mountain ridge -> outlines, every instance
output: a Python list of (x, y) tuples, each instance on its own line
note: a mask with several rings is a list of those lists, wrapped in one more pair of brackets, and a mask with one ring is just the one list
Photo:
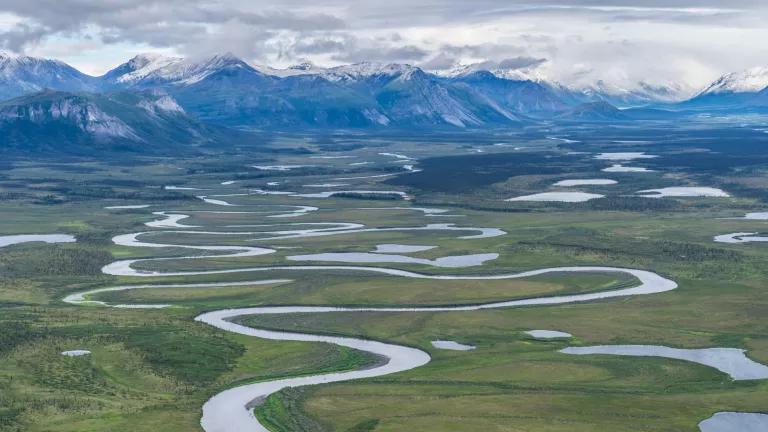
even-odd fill
[(764, 82), (768, 85), (768, 69), (757, 68), (725, 75), (692, 98), (679, 103), (673, 102), (686, 90), (673, 84), (657, 85), (641, 82), (634, 87), (624, 88), (601, 82), (579, 89), (548, 81), (526, 69), (504, 68), (502, 64), (488, 62), (459, 68), (440, 75), (413, 65), (398, 63), (362, 62), (328, 68), (306, 63), (283, 69), (255, 66), (230, 53), (197, 58), (183, 58), (147, 53), (137, 55), (98, 77), (86, 75), (60, 61), (0, 53), (0, 98), (8, 99), (50, 89), (64, 91), (108, 94), (122, 92), (161, 91), (168, 95), (167, 104), (199, 121), (230, 127), (258, 129), (333, 128), (492, 128), (515, 127), (540, 120), (585, 121), (621, 121), (644, 119), (643, 115), (626, 118), (600, 102), (616, 107), (657, 109), (650, 116), (660, 119), (667, 115), (678, 118), (672, 111), (712, 109), (756, 109), (768, 106), (768, 92), (755, 92)]
[(219, 137), (216, 131), (189, 116), (169, 95), (156, 90), (121, 92), (106, 94), (44, 90), (37, 93), (0, 102), (0, 133), (3, 137), (0, 152), (7, 153), (21, 152), (53, 155), (62, 153), (73, 154), (91, 154), (95, 151), (139, 152), (143, 154), (166, 154), (185, 146), (206, 145)]

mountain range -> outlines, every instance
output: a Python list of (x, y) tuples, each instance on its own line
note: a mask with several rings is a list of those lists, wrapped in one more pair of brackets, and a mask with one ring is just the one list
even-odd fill
[(3, 153), (61, 153), (90, 155), (95, 151), (112, 152), (131, 152), (143, 154), (168, 153), (195, 146), (213, 145), (237, 137), (214, 126), (205, 124), (186, 113), (172, 97), (159, 90), (127, 91), (108, 93), (76, 93), (53, 90), (43, 90), (32, 94), (0, 102), (0, 135), (2, 139), (0, 149)]
[(307, 63), (284, 69), (254, 66), (229, 53), (195, 60), (151, 54), (139, 55), (98, 77), (89, 76), (60, 61), (0, 53), (0, 107), (0, 129), (17, 143), (59, 129), (76, 142), (130, 142), (137, 145), (150, 139), (206, 141), (207, 125), (250, 129), (289, 130), (308, 128), (493, 128), (512, 127), (543, 120), (595, 122), (649, 119), (679, 118), (680, 112), (758, 110), (768, 107), (768, 68), (757, 68), (725, 75), (688, 100), (679, 100), (688, 92), (683, 86), (640, 83), (630, 90), (599, 82), (587, 88), (575, 89), (518, 71), (472, 65), (437, 74), (408, 64), (359, 63), (324, 69)]

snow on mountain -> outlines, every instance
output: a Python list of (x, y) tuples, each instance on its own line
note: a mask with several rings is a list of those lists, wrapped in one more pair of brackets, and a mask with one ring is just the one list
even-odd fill
[(125, 87), (135, 86), (142, 87), (149, 87), (168, 84), (175, 85), (190, 85), (201, 81), (209, 76), (222, 71), (246, 71), (258, 74), (259, 72), (242, 60), (230, 53), (226, 53), (201, 59), (186, 59), (153, 55), (142, 55), (135, 57), (128, 62), (119, 66), (106, 74), (104, 79), (111, 79), (116, 83)]
[(755, 93), (768, 88), (768, 67), (756, 67), (741, 71), (729, 73), (720, 77), (701, 92), (699, 95), (729, 93)]
[(71, 91), (90, 91), (95, 89), (97, 84), (95, 78), (91, 77), (60, 61), (19, 55), (6, 52), (0, 52), (0, 100), (28, 94), (48, 88)]
[(269, 66), (259, 65), (254, 66), (256, 70), (264, 74), (282, 78), (293, 76), (308, 75), (315, 75), (323, 73), (327, 69), (318, 66), (310, 62), (305, 62), (282, 69), (277, 69)]
[(419, 72), (423, 73), (422, 69), (406, 64), (388, 63), (366, 62), (361, 62), (353, 64), (344, 65), (326, 69), (319, 73), (322, 77), (330, 81), (358, 81), (377, 76), (392, 77), (400, 77), (405, 80), (409, 79), (412, 74)]
[[(546, 68), (539, 68), (540, 61), (521, 68), (510, 63), (489, 61), (455, 67), (449, 70), (429, 71), (408, 64), (365, 62), (326, 68), (307, 62), (281, 69), (252, 65), (232, 54), (186, 59), (155, 54), (140, 54), (99, 77), (88, 76), (61, 62), (0, 52), (0, 100), (31, 94), (47, 89), (74, 92), (108, 93), (124, 90), (139, 92), (161, 90), (159, 94), (144, 99), (133, 105), (157, 117), (187, 113), (203, 121), (227, 125), (273, 128), (288, 127), (362, 127), (379, 126), (402, 127), (511, 125), (568, 114), (573, 119), (592, 117), (602, 119), (615, 117), (605, 104), (585, 105), (574, 111), (579, 104), (602, 102), (621, 108), (681, 102), (694, 93), (684, 84), (640, 82), (620, 84), (608, 80), (584, 84), (562, 83), (546, 78)], [(701, 109), (768, 106), (768, 66), (724, 75), (697, 97), (684, 103)]]
[(151, 53), (140, 54), (134, 57), (127, 62), (110, 71), (100, 78), (106, 81), (122, 85), (131, 85), (145, 78), (152, 73), (160, 69), (165, 68), (177, 63), (183, 62), (183, 58), (173, 57), (167, 57), (159, 54)]
[(654, 84), (642, 81), (629, 85), (621, 85), (603, 80), (584, 85), (566, 84), (551, 79), (539, 68), (534, 67), (520, 68), (501, 68), (497, 62), (481, 62), (472, 64), (462, 65), (446, 70), (432, 72), (439, 76), (452, 79), (459, 79), (470, 76), (479, 72), (487, 72), (498, 78), (511, 81), (527, 81), (539, 84), (544, 87), (549, 89), (563, 99), (563, 102), (571, 104), (578, 103), (604, 101), (620, 106), (631, 106), (655, 103), (668, 103), (681, 101), (691, 96), (694, 92), (690, 87), (677, 83)]
[(585, 101), (605, 101), (621, 107), (627, 107), (659, 103), (673, 103), (683, 101), (694, 93), (690, 87), (677, 83), (664, 83), (656, 84), (643, 81), (627, 85), (621, 85), (599, 80), (593, 83), (576, 87), (568, 87)]
[(489, 62), (482, 62), (463, 65), (458, 65), (450, 69), (444, 70), (430, 71), (436, 75), (447, 78), (456, 78), (469, 75), (478, 72), (488, 72), (501, 79), (516, 81), (548, 82), (546, 76), (539, 70), (535, 68), (515, 68), (515, 69), (499, 67), (498, 64)]

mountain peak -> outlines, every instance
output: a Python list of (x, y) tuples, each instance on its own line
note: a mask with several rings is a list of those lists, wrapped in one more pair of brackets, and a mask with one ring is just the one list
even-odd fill
[(152, 53), (146, 54), (139, 54), (127, 62), (110, 71), (102, 77), (120, 87), (127, 87), (137, 85), (142, 86), (160, 84), (191, 84), (197, 82), (218, 71), (226, 69), (233, 70), (233, 69), (254, 70), (245, 62), (232, 53), (228, 52), (201, 58), (188, 58), (170, 57)]
[(180, 60), (179, 58), (166, 56), (158, 53), (147, 52), (149, 53), (142, 53), (138, 54), (129, 60), (127, 63), (133, 66), (138, 69), (146, 66), (152, 64), (156, 64), (161, 62), (165, 62), (173, 60)]
[(290, 66), (287, 69), (299, 71), (309, 71), (316, 67), (313, 63), (309, 62), (303, 62), (298, 64)]
[(237, 56), (230, 52), (224, 52), (226, 53), (221, 53), (210, 56), (199, 61), (192, 61), (192, 63), (211, 65), (219, 66), (234, 65), (241, 65), (250, 67), (246, 62)]
[(182, 58), (164, 56), (156, 53), (143, 53), (135, 56), (129, 60), (106, 73), (103, 78), (116, 84), (123, 85), (131, 85), (145, 78), (149, 75), (157, 70), (182, 61)]
[(701, 95), (708, 94), (731, 93), (745, 93), (758, 92), (768, 87), (768, 66), (760, 66), (747, 69), (742, 71), (729, 73), (720, 77), (699, 94)]
[(15, 59), (19, 57), (19, 55), (8, 51), (2, 50), (0, 50), (0, 61), (10, 60), (11, 59)]
[(466, 64), (460, 64), (450, 69), (434, 72), (438, 75), (450, 78), (460, 78), (479, 73), (487, 73), (501, 79), (516, 81), (522, 81), (545, 82), (545, 77), (536, 68), (516, 68), (504, 67), (496, 62), (485, 62)]
[(406, 80), (414, 73), (422, 70), (417, 67), (407, 64), (370, 62), (366, 61), (352, 64), (339, 66), (327, 69), (323, 74), (325, 78), (334, 81), (342, 81), (340, 80), (353, 81), (379, 75), (394, 77), (401, 76)]

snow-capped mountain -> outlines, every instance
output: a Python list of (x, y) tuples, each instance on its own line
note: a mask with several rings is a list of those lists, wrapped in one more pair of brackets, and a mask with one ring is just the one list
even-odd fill
[[(513, 112), (489, 99), (450, 85), (414, 66), (403, 64), (360, 63), (325, 69), (309, 64), (304, 64), (282, 70), (251, 66), (230, 54), (197, 61), (173, 61), (150, 72), (144, 65), (150, 61), (132, 61), (115, 69), (123, 72), (137, 70), (145, 71), (140, 80), (122, 80), (134, 88), (162, 88), (171, 93), (187, 111), (205, 120), (229, 125), (267, 127), (378, 127), (389, 126), (410, 127), (416, 125), (468, 127), (486, 124), (507, 124), (520, 121)], [(110, 72), (111, 77), (124, 75)], [(128, 67), (134, 62), (137, 67)]]
[(414, 66), (407, 64), (364, 62), (352, 64), (339, 66), (322, 70), (319, 74), (324, 78), (330, 81), (355, 82), (376, 77), (394, 78), (396, 77), (405, 80), (410, 79), (411, 74), (424, 71)]
[(51, 88), (72, 91), (92, 91), (98, 88), (97, 80), (60, 61), (51, 60), (0, 52), (0, 100), (7, 99), (36, 92), (47, 88)]
[(257, 70), (242, 60), (229, 53), (198, 59), (185, 59), (144, 54), (136, 57), (108, 72), (102, 78), (110, 80), (116, 84), (125, 87), (139, 87), (146, 88), (167, 85), (190, 85), (204, 80), (209, 76), (226, 71), (230, 73), (242, 72), (261, 75)]
[[(548, 80), (537, 63), (521, 68), (507, 62), (488, 62), (459, 66), (448, 71), (430, 72), (409, 64), (365, 62), (325, 68), (307, 62), (283, 69), (252, 65), (232, 54), (187, 59), (151, 54), (138, 55), (99, 77), (88, 76), (61, 62), (2, 53), (0, 57), (0, 99), (32, 94), (44, 89), (93, 93), (161, 91), (164, 95), (136, 104), (148, 115), (188, 114), (206, 122), (229, 126), (270, 129), (303, 128), (375, 128), (506, 127), (543, 119), (620, 118), (605, 105), (578, 105), (601, 101), (619, 108), (667, 105), (683, 100), (693, 93), (686, 86), (674, 83), (639, 83), (621, 86), (602, 81), (576, 87)], [(696, 98), (678, 106), (682, 108), (730, 109), (768, 105), (768, 68), (756, 68), (722, 77)], [(655, 118), (666, 117), (668, 110), (643, 114)]]
[(755, 67), (743, 71), (735, 72), (724, 75), (715, 81), (702, 91), (699, 95), (727, 93), (756, 93), (768, 88), (768, 67)]
[(569, 105), (562, 100), (552, 89), (541, 83), (530, 80), (522, 80), (503, 78), (489, 71), (478, 70), (471, 72), (462, 73), (446, 79), (451, 84), (462, 88), (466, 91), (474, 93), (481, 97), (493, 102), (508, 112), (530, 115), (545, 115), (567, 109)]
[(108, 85), (121, 86), (131, 86), (144, 79), (149, 75), (160, 69), (167, 68), (172, 65), (183, 62), (183, 58), (173, 57), (167, 57), (162, 55), (150, 53), (146, 53), (137, 55), (125, 63), (111, 70), (104, 75), (100, 77), (101, 81)]
[(595, 102), (604, 101), (619, 107), (631, 107), (651, 105), (676, 103), (687, 99), (694, 93), (690, 87), (676, 83), (664, 83), (658, 84), (642, 81), (628, 85), (619, 85), (599, 80), (588, 85), (565, 87), (566, 91), (571, 91), (570, 97), (586, 102)]
[(535, 68), (506, 68), (502, 67), (496, 63), (488, 62), (482, 62), (463, 65), (458, 65), (446, 70), (432, 71), (436, 75), (448, 78), (458, 78), (478, 72), (487, 72), (498, 78), (515, 81), (530, 81), (539, 83), (548, 82), (547, 78), (542, 72)]
[[(465, 65), (459, 65), (451, 69), (434, 72), (439, 76), (459, 80), (483, 72), (490, 74), (497, 78), (512, 81), (535, 83), (546, 89), (563, 103), (569, 105), (592, 102), (604, 101), (620, 107), (628, 107), (662, 103), (673, 103), (688, 99), (693, 93), (693, 89), (682, 84), (676, 83), (655, 84), (643, 81), (629, 85), (622, 86), (601, 80), (586, 85), (566, 84), (549, 79), (546, 74), (536, 67), (522, 68), (506, 68), (494, 62), (483, 62)], [(527, 109), (523, 108), (521, 112), (529, 112), (539, 110), (536, 106)]]
[(269, 66), (259, 65), (254, 66), (256, 70), (257, 70), (264, 74), (282, 78), (291, 76), (306, 75), (316, 75), (321, 73), (327, 69), (318, 66), (310, 62), (303, 62), (284, 69), (277, 69)]
[(683, 105), (690, 108), (701, 109), (751, 109), (768, 107), (768, 67), (756, 67), (742, 71), (725, 74), (716, 80), (694, 97), (687, 101)]

